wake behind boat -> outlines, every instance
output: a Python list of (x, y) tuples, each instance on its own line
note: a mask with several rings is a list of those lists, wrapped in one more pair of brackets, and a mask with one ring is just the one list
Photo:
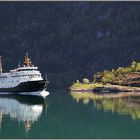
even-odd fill
[[(24, 63), (23, 66), (20, 66), (19, 64), (18, 68), (12, 70), (11, 69), (9, 73), (2, 73), (2, 67), (1, 56), (0, 59), (0, 92), (4, 92), (21, 93), (25, 93), (29, 95), (36, 95), (32, 93), (36, 93), (44, 97), (45, 96), (46, 96), (50, 93), (46, 92), (46, 87), (48, 83), (48, 80), (42, 78), (40, 71), (39, 72), (38, 67), (35, 67), (32, 63), (29, 57), (28, 58), (28, 54), (27, 53), (24, 59)], [(43, 95), (39, 94), (42, 93)]]

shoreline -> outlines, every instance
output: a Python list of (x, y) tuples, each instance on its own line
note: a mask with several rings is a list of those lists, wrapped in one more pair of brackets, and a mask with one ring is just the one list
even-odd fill
[(102, 92), (100, 93), (108, 92), (106, 93), (115, 92), (140, 92), (140, 87), (135, 87), (125, 86), (117, 85), (105, 84), (107, 85), (99, 84), (94, 83), (96, 84), (91, 83), (93, 84), (88, 83), (90, 84), (81, 84), (78, 86), (73, 87), (73, 86), (68, 89), (72, 92)]

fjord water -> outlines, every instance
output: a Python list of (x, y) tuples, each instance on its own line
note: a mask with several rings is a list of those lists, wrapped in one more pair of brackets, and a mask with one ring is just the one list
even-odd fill
[(0, 96), (0, 138), (39, 138), (37, 139), (46, 138), (92, 138), (140, 138), (140, 103), (138, 98), (133, 98), (107, 99), (90, 99), (92, 93), (87, 94), (73, 93), (71, 94), (65, 91), (59, 90), (55, 91), (50, 91), (50, 95), (44, 100), (35, 97), (15, 96), (12, 95), (8, 96)]

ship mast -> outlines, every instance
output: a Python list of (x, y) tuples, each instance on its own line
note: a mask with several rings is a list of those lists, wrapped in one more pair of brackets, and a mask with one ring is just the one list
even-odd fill
[(1, 55), (0, 58), (0, 76), (2, 73), (2, 66)]
[(24, 61), (25, 66), (30, 67), (28, 66), (32, 66), (32, 64), (30, 58), (28, 58), (28, 53), (26, 53)]

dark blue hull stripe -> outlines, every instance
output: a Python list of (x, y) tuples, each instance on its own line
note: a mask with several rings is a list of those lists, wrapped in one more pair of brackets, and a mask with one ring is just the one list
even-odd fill
[(46, 80), (42, 80), (38, 81), (32, 81), (20, 83), (18, 86), (11, 88), (0, 88), (0, 92), (29, 92), (40, 91), (44, 89), (47, 82)]

